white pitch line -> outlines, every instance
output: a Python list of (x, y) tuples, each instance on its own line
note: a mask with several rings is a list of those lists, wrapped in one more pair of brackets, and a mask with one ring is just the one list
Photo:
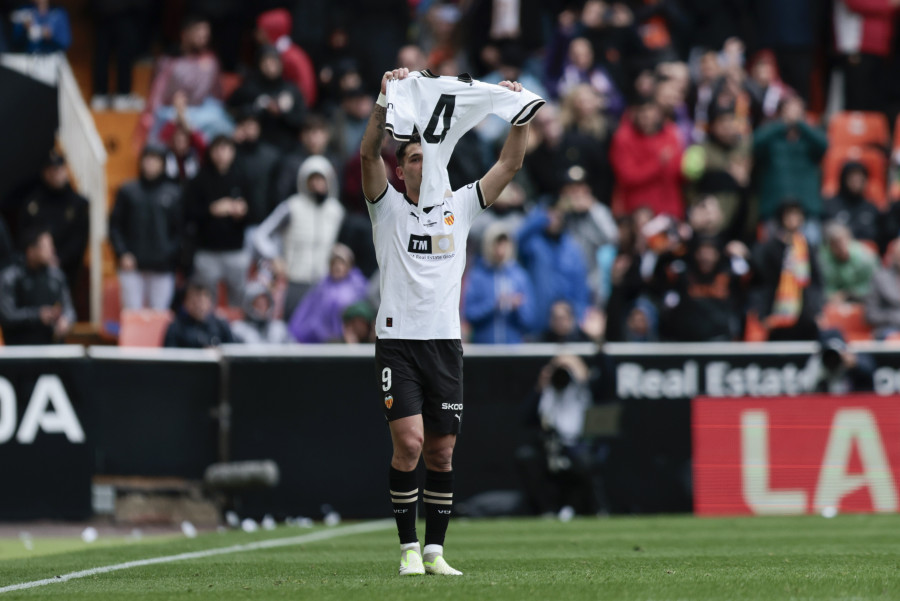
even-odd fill
[(290, 546), (331, 539), (339, 537), (372, 532), (387, 529), (394, 526), (395, 520), (379, 520), (349, 526), (325, 530), (298, 536), (250, 543), (173, 555), (133, 561), (74, 572), (47, 579), (0, 587), (0, 594), (44, 586), (111, 572), (152, 565), (204, 558), (221, 555)]

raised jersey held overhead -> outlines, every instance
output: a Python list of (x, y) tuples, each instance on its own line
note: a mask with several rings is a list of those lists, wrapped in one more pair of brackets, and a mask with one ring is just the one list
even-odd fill
[(465, 74), (458, 77), (436, 76), (427, 70), (410, 73), (409, 78), (387, 81), (386, 92), (387, 101), (386, 128), (397, 140), (408, 140), (416, 130), (420, 133), (423, 153), (423, 175), (419, 202), (425, 206), (439, 204), (444, 197), (452, 194), (447, 171), (447, 165), (457, 141), (487, 115), (493, 113), (517, 126), (527, 124), (546, 102), (531, 91), (514, 92), (503, 87), (478, 81)]

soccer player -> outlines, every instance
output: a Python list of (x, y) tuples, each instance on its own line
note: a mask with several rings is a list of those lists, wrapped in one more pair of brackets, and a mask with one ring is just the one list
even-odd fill
[[(389, 488), (401, 545), (400, 575), (462, 575), (443, 558), (443, 545), (452, 509), (453, 491), (452, 456), (463, 413), (463, 369), (459, 311), (461, 279), (465, 267), (466, 239), (472, 220), (491, 205), (521, 167), (527, 143), (529, 125), (512, 126), (497, 163), (479, 180), (439, 198), (420, 198), (423, 176), (423, 150), (417, 135), (397, 147), (397, 177), (405, 182), (406, 194), (402, 194), (389, 185), (380, 151), (386, 127), (386, 82), (406, 78), (410, 70), (403, 68), (383, 73), (381, 92), (361, 143), (363, 189), (373, 226), (382, 298), (376, 325), (376, 375), (393, 444)], [(426, 529), (424, 555), (416, 534), (416, 509), (420, 491), (415, 471), (421, 456), (425, 459), (426, 477), (422, 494), (426, 510)], [(516, 93), (524, 88), (517, 82), (504, 81), (500, 85)], [(446, 128), (451, 119), (445, 115)]]

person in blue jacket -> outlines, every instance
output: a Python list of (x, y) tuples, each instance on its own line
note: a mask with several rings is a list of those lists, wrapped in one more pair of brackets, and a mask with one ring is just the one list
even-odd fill
[(482, 254), (469, 273), (465, 289), (464, 306), (464, 317), (472, 327), (472, 342), (491, 344), (513, 344), (522, 342), (525, 335), (531, 331), (534, 318), (534, 295), (528, 275), (516, 260), (514, 244), (504, 224), (498, 222), (490, 226), (484, 234)]
[(70, 25), (67, 11), (62, 8), (49, 6), (49, 0), (34, 0), (34, 7), (27, 7), (16, 11), (12, 14), (13, 28), (12, 34), (14, 44), (31, 54), (49, 54), (60, 51), (65, 52), (71, 44), (72, 39)]
[(570, 303), (579, 322), (583, 319), (590, 300), (590, 293), (587, 282), (587, 270), (581, 249), (569, 233), (565, 231), (565, 213), (557, 204), (544, 208), (535, 208), (527, 218), (518, 234), (519, 257), (523, 266), (528, 273), (535, 292), (535, 317), (532, 331), (537, 334), (547, 330), (551, 306), (557, 300), (565, 300)]

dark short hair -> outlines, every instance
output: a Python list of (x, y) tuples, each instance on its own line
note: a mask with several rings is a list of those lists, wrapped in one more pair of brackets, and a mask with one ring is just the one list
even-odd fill
[(416, 144), (421, 145), (421, 139), (418, 133), (414, 132), (410, 138), (399, 145), (396, 150), (395, 155), (399, 165), (402, 165), (405, 161), (407, 150), (411, 145)]
[(189, 293), (203, 293), (212, 296), (212, 290), (209, 285), (205, 282), (201, 280), (197, 279), (192, 279), (187, 282), (185, 289), (185, 296)]
[(180, 31), (183, 32), (191, 28), (196, 25), (204, 23), (208, 24), (210, 20), (201, 15), (197, 14), (187, 14), (182, 20), (180, 26)]

